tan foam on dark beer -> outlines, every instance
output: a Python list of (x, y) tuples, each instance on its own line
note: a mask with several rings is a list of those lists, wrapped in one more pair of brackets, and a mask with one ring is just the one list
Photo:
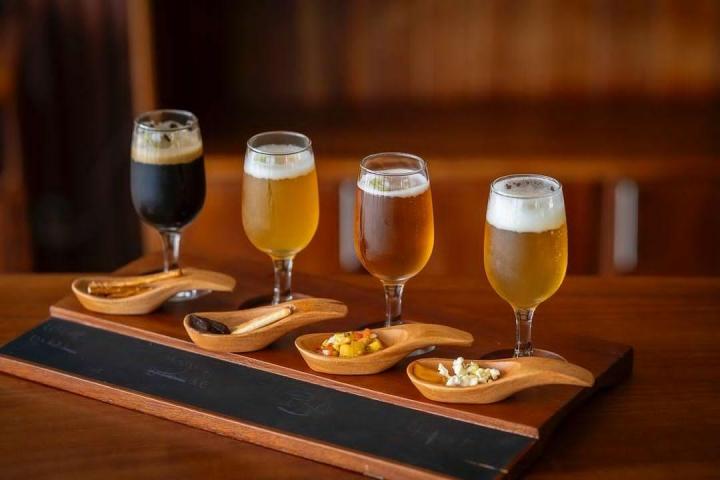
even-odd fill
[(134, 161), (147, 164), (166, 165), (180, 164), (192, 162), (203, 154), (203, 147), (200, 141), (193, 139), (186, 139), (182, 145), (176, 143), (164, 148), (151, 145), (135, 144), (131, 150), (131, 157)]

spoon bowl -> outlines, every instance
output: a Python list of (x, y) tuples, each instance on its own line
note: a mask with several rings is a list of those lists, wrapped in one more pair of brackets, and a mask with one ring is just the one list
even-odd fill
[[(192, 341), (204, 349), (217, 352), (234, 352), (238, 353), (256, 351), (264, 348), (282, 336), (293, 330), (310, 324), (332, 319), (341, 318), (347, 315), (347, 306), (338, 300), (319, 298), (302, 298), (274, 305), (227, 312), (201, 312), (188, 315), (183, 319), (183, 324)], [(228, 333), (215, 333), (199, 330), (193, 323), (193, 316), (223, 325), (227, 328)], [(258, 326), (258, 328), (251, 328), (250, 322)], [(243, 333), (229, 333), (232, 331)]]
[(372, 330), (378, 337), (385, 347), (376, 352), (354, 357), (337, 357), (327, 356), (317, 351), (324, 340), (330, 337), (333, 333), (323, 333), (309, 334), (298, 337), (295, 341), (296, 347), (310, 368), (315, 371), (323, 373), (346, 375), (361, 375), (374, 374), (388, 369), (404, 358), (410, 353), (418, 349), (430, 346), (470, 346), (473, 342), (473, 336), (467, 332), (443, 325), (415, 323), (376, 329)]
[(523, 357), (494, 360), (474, 360), (480, 367), (500, 369), (500, 377), (496, 380), (488, 383), (465, 387), (446, 386), (444, 379), (436, 370), (440, 362), (452, 373), (452, 359), (426, 358), (416, 360), (409, 364), (406, 371), (409, 378), (423, 396), (431, 400), (447, 403), (485, 404), (498, 402), (522, 390), (537, 386), (557, 384), (590, 387), (594, 384), (594, 375), (582, 367), (557, 359), (534, 357)]
[[(236, 281), (230, 276), (217, 272), (192, 268), (183, 268), (181, 275), (147, 283), (143, 283), (145, 279), (152, 279), (152, 275), (128, 276), (110, 276), (84, 277), (74, 280), (71, 286), (73, 292), (84, 308), (91, 311), (116, 315), (137, 315), (149, 313), (157, 308), (178, 292), (190, 290), (208, 290), (226, 292), (233, 291)], [(107, 298), (89, 293), (90, 282), (133, 282), (144, 285), (147, 289), (133, 295), (121, 298)]]

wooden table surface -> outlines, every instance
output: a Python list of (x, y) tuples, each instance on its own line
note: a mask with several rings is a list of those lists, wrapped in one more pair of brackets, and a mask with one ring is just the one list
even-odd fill
[[(528, 478), (717, 478), (720, 467), (720, 358), (718, 324), (720, 320), (720, 279), (616, 278), (569, 277), (557, 295), (540, 308), (536, 316), (537, 341), (542, 346), (542, 324), (549, 321), (566, 330), (635, 346), (635, 370), (631, 379), (616, 388), (599, 392), (564, 421), (527, 474)], [(3, 478), (161, 478), (355, 478), (354, 474), (342, 470), (63, 392), (5, 375), (0, 375), (0, 469)], [(72, 275), (0, 275), (0, 343), (6, 342), (46, 318), (48, 306), (67, 294)], [(510, 311), (481, 279), (420, 276), (407, 284), (406, 312), (412, 316), (413, 304), (439, 302), (450, 312), (476, 308), (481, 316), (508, 316), (507, 338), (510, 343), (513, 329)], [(338, 280), (378, 289), (378, 309), (382, 306), (381, 289), (367, 276), (339, 276)]]

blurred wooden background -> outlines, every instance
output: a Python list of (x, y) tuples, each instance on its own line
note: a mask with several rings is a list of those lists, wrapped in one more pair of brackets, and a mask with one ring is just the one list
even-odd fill
[[(478, 1), (465, 0), (361, 1), (219, 1), (202, 4), (188, 0), (115, 0), (94, 7), (87, 3), (44, 0), (40, 14), (20, 8), (19, 19), (51, 18), (52, 32), (68, 39), (67, 30), (79, 38), (101, 38), (107, 31), (126, 33), (111, 57), (127, 63), (127, 74), (113, 69), (131, 93), (126, 106), (136, 112), (157, 107), (187, 108), (199, 115), (208, 154), (208, 199), (204, 210), (185, 235), (184, 250), (193, 253), (263, 258), (245, 239), (239, 214), (244, 143), (256, 131), (294, 128), (313, 138), (321, 188), (321, 225), (314, 241), (297, 259), (298, 269), (316, 272), (353, 271), (358, 268), (352, 257), (351, 194), (358, 161), (371, 152), (397, 150), (419, 154), (429, 161), (436, 217), (436, 248), (426, 272), (482, 275), (482, 224), (490, 179), (503, 174), (529, 171), (550, 174), (564, 182), (570, 232), (570, 273), (720, 275), (720, 216), (715, 212), (720, 200), (720, 2), (709, 0), (602, 0), (569, 2), (556, 0)], [(63, 113), (72, 118), (77, 98), (63, 101)], [(123, 198), (115, 216), (134, 219)], [(101, 115), (127, 121), (127, 113), (117, 108)], [(144, 231), (144, 248), (156, 247), (156, 235)], [(130, 252), (102, 256), (121, 264)], [(49, 234), (35, 224), (33, 239)], [(137, 242), (136, 232), (129, 231), (124, 242)], [(93, 64), (102, 73), (111, 66)], [(52, 53), (67, 59), (68, 50)]]

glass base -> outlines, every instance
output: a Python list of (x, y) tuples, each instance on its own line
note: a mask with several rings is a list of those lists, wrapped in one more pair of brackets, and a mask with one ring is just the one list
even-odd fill
[(182, 302), (189, 301), (199, 298), (211, 293), (211, 290), (195, 289), (184, 291), (179, 292), (168, 299), (167, 302), (172, 303), (178, 303)]
[(430, 346), (415, 350), (409, 353), (405, 358), (409, 358), (419, 356), (434, 351), (436, 348), (436, 346), (432, 345)]
[[(504, 349), (491, 352), (482, 356), (481, 359), (491, 360), (492, 359), (500, 359), (515, 358), (515, 353), (514, 349)], [(539, 349), (534, 349), (532, 356), (536, 357), (556, 359), (559, 360), (566, 361), (565, 358), (553, 352), (545, 350)]]

